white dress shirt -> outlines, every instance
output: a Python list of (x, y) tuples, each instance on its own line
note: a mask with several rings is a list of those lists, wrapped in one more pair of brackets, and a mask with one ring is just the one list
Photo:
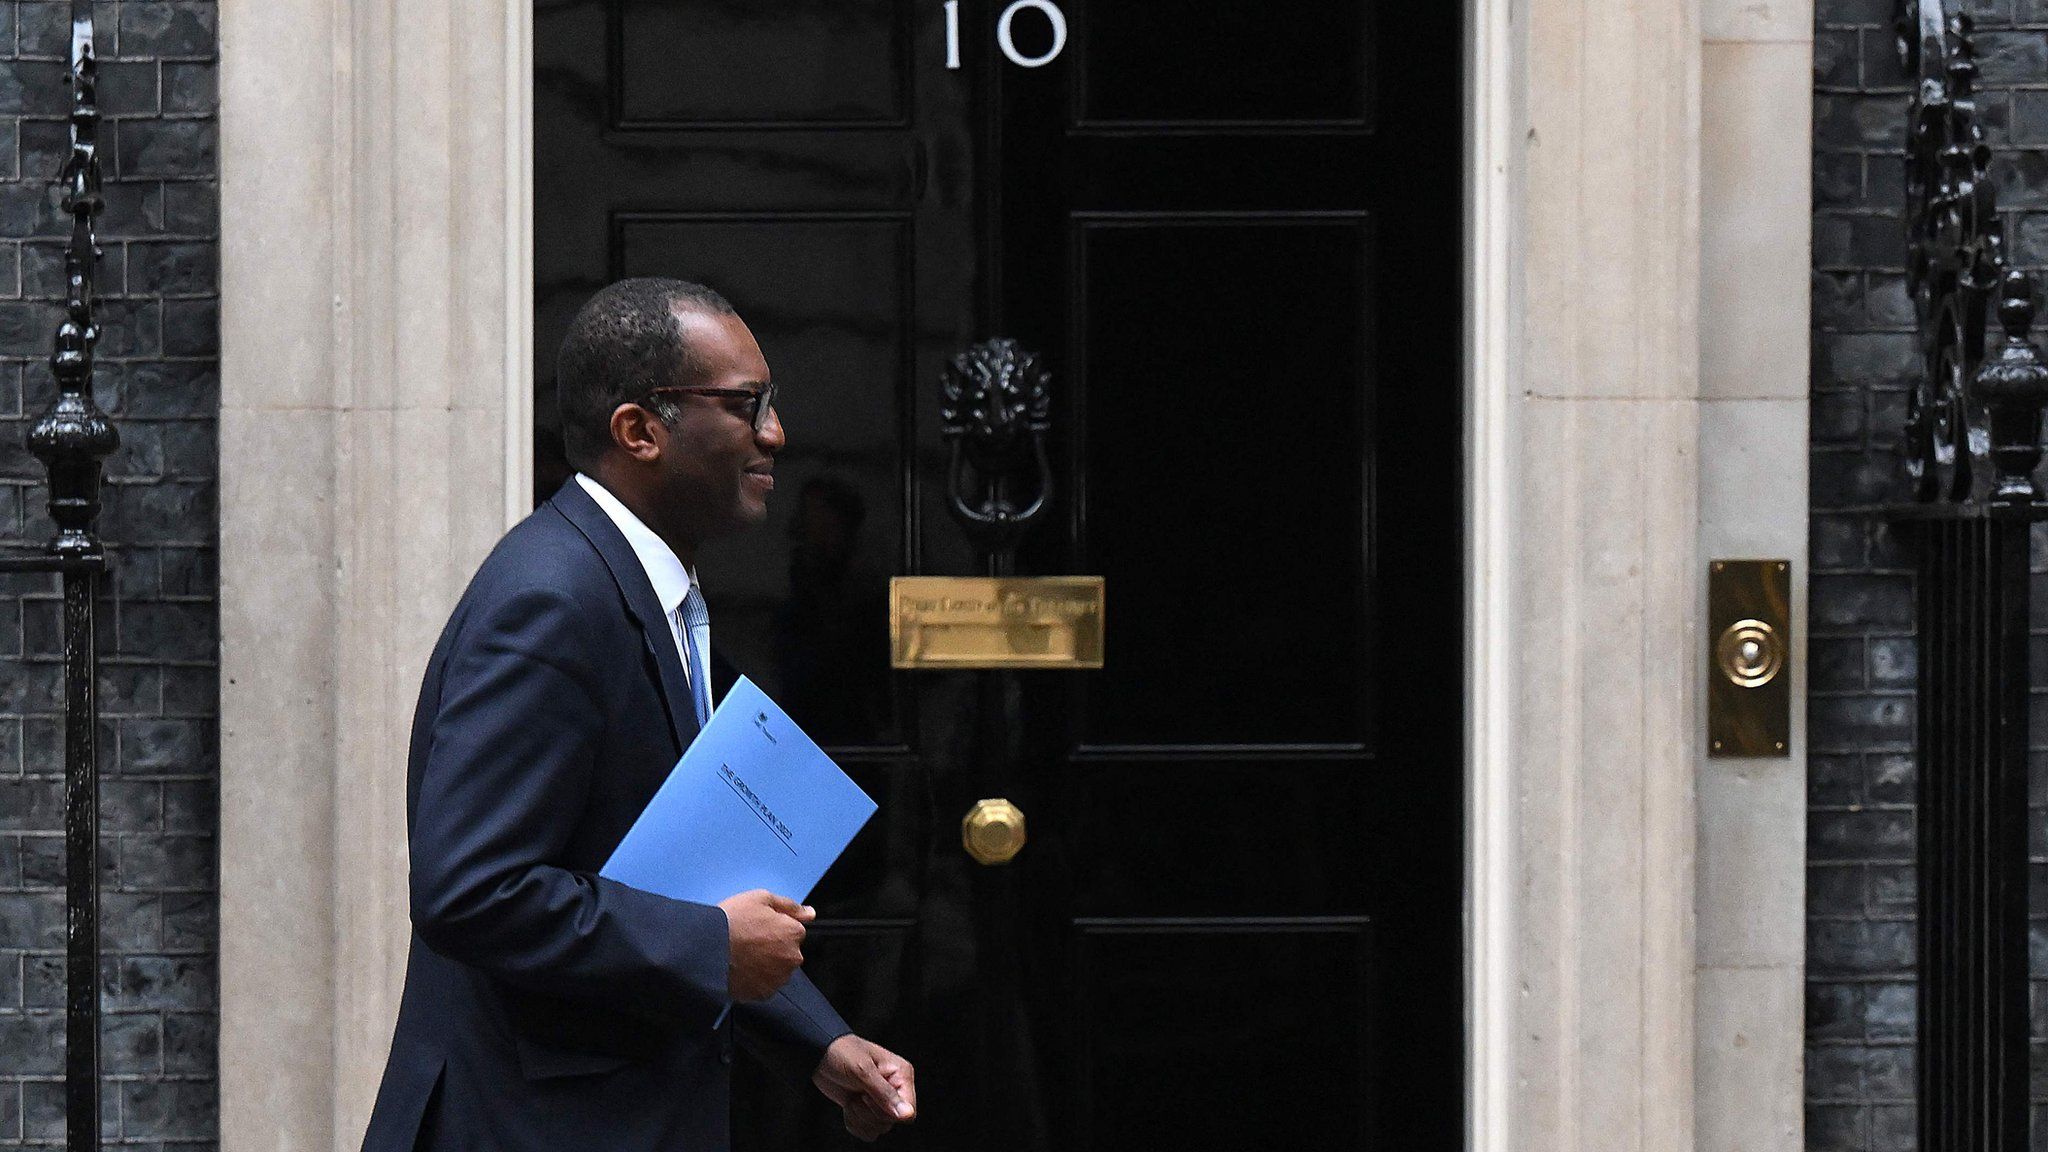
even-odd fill
[(669, 624), (679, 657), (694, 692), (696, 683), (709, 683), (709, 621), (699, 627), (691, 638), (698, 654), (697, 667), (693, 665), (683, 631), (681, 606), (696, 578), (694, 571), (687, 569), (669, 546), (630, 510), (598, 482), (579, 472), (574, 478), (614, 523), (628, 542), (646, 574)]

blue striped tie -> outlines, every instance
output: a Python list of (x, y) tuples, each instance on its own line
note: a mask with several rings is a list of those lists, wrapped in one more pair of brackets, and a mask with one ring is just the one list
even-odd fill
[(708, 646), (708, 611), (697, 585), (692, 581), (677, 614), (682, 627), (685, 649), (690, 664), (688, 675), (696, 718), (700, 729), (708, 722), (711, 712), (708, 659), (704, 656)]

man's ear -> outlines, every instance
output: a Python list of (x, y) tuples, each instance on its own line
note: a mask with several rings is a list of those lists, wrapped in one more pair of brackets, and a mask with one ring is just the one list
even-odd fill
[(609, 428), (614, 445), (632, 459), (644, 462), (657, 460), (667, 439), (667, 429), (652, 412), (635, 403), (624, 403), (615, 408), (610, 417)]

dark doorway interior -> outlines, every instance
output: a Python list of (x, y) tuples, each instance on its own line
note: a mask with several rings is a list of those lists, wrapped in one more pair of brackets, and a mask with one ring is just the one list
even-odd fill
[[(821, 890), (809, 969), (859, 1029), (918, 1061), (925, 1113), (900, 1148), (1457, 1148), (1462, 1121), (1460, 382), (1460, 45), (1457, 5), (1305, 0), (1239, 5), (1062, 0), (1060, 43), (1046, 3), (999, 0), (536, 0), (537, 468), (545, 495), (563, 476), (552, 446), (552, 356), (567, 319), (590, 292), (621, 274), (674, 274), (718, 286), (752, 324), (773, 366), (789, 440), (770, 526), (703, 559), (717, 645), (832, 748), (882, 810)], [(1108, 591), (1106, 668), (1096, 673), (891, 673), (886, 644), (886, 578), (986, 571), (946, 511), (936, 383), (942, 364), (967, 344), (1000, 334), (1039, 352), (1053, 372), (1058, 510), (1019, 551), (1019, 573), (1104, 575)], [(735, 1104), (741, 1146), (793, 1150), (848, 1141), (810, 1094), (748, 1077)], [(1026, 811), (1032, 841), (1012, 864), (984, 868), (962, 852), (958, 821), (976, 799), (997, 795)], [(1002, 725), (1014, 754), (990, 759), (990, 725)], [(949, 68), (949, 11), (958, 25), (958, 69)]]

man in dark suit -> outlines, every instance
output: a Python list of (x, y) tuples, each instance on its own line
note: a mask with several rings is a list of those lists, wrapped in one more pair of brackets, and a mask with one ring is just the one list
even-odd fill
[(412, 732), (408, 784), (413, 942), (393, 1047), (364, 1143), (364, 1151), (623, 1152), (722, 1150), (728, 1146), (728, 1070), (734, 1043), (830, 1096), (855, 1134), (869, 1140), (916, 1113), (910, 1063), (853, 1034), (798, 967), (809, 909), (770, 892), (739, 893), (715, 906), (675, 901), (599, 878), (598, 871), (709, 714), (711, 688), (707, 619), (693, 576), (698, 546), (764, 518), (775, 456), (784, 443), (765, 360), (747, 327), (713, 291), (679, 281), (625, 280), (598, 293), (576, 316), (557, 367), (565, 446), (578, 475), (499, 542), (457, 605), (428, 664)]

